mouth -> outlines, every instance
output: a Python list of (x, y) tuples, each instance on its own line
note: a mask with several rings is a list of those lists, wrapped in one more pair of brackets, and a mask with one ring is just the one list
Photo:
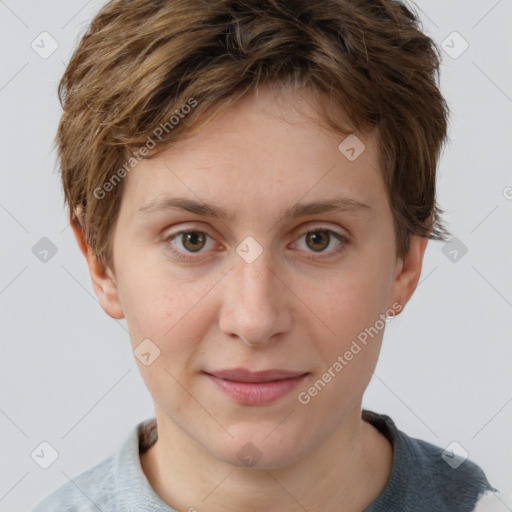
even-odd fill
[(289, 393), (305, 379), (309, 372), (300, 372), (277, 369), (268, 370), (257, 372), (251, 372), (242, 368), (221, 370), (208, 372), (203, 372), (216, 387), (236, 402), (243, 405), (263, 405), (275, 402)]
[(298, 377), (299, 376), (304, 375), (309, 372), (299, 372), (280, 369), (272, 369), (256, 372), (252, 372), (243, 368), (235, 368), (231, 369), (227, 369), (205, 372), (203, 372), (215, 377), (230, 381), (239, 382), (256, 383), (276, 381), (281, 380)]

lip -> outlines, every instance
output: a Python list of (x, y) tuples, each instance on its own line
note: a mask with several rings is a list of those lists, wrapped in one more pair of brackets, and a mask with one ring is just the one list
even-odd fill
[(227, 369), (205, 372), (216, 377), (226, 380), (240, 382), (256, 383), (267, 382), (291, 378), (297, 377), (308, 372), (297, 372), (279, 369), (272, 369), (256, 372), (252, 372), (244, 368), (234, 368), (232, 369)]
[(257, 372), (251, 372), (242, 368), (236, 368), (204, 373), (219, 389), (239, 403), (245, 405), (262, 405), (274, 402), (285, 396), (301, 383), (308, 374), (308, 373), (274, 369)]

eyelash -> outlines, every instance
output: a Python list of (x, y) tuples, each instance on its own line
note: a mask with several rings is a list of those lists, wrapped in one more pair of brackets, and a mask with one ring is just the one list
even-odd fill
[[(327, 253), (327, 256), (322, 255), (325, 253), (317, 253), (312, 256), (305, 256), (312, 261), (324, 259), (343, 252), (346, 248), (346, 246), (349, 242), (348, 238), (338, 232), (325, 228), (317, 227), (302, 233), (299, 239), (308, 234), (318, 232), (328, 233), (341, 242), (339, 246)], [(198, 258), (194, 256), (185, 256), (183, 252), (174, 248), (172, 242), (173, 239), (179, 237), (179, 235), (190, 233), (197, 233), (206, 235), (208, 237), (213, 239), (209, 234), (203, 231), (191, 229), (186, 230), (182, 230), (171, 234), (164, 239), (164, 244), (173, 254), (176, 257), (180, 260), (189, 261), (197, 260)]]

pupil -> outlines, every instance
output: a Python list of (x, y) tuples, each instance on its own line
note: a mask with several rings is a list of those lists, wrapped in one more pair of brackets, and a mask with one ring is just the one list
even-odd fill
[[(321, 241), (322, 243), (322, 238), (326, 239), (325, 234), (324, 232), (315, 232), (310, 235), (311, 240), (312, 239), (313, 239), (313, 243), (316, 244), (320, 243), (322, 246)], [(322, 247), (319, 249), (325, 248), (325, 242)]]
[(191, 241), (192, 245), (196, 245), (198, 242), (204, 242), (204, 237), (200, 234), (196, 232), (191, 232), (186, 234), (184, 245), (188, 248), (192, 250), (198, 250), (202, 247), (196, 248), (198, 247), (189, 247), (189, 241), (190, 243)]

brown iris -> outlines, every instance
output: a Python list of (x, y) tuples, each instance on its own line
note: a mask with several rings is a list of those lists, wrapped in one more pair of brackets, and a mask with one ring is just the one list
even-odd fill
[[(204, 245), (206, 238), (205, 234), (198, 232), (188, 232), (182, 234), (182, 242), (184, 247), (188, 250), (192, 252), (196, 252), (200, 250)], [(196, 244), (201, 244), (198, 248)]]
[[(327, 233), (327, 231), (314, 231), (306, 235), (306, 242), (311, 249), (315, 249), (319, 249), (320, 251), (324, 249), (329, 245), (330, 237)], [(312, 241), (313, 246), (308, 242)], [(322, 247), (318, 247), (319, 244)], [(315, 248), (314, 245), (318, 246)]]

